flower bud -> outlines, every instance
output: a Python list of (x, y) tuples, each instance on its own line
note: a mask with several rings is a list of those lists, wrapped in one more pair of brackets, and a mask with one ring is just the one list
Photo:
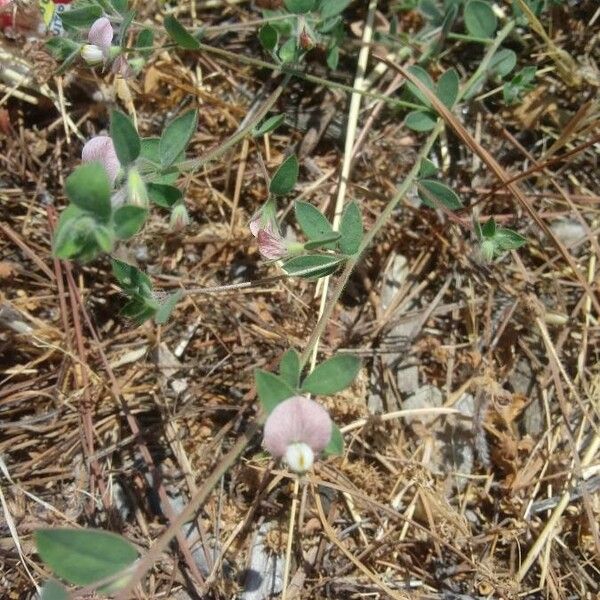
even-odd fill
[(131, 72), (130, 76), (139, 74), (145, 65), (146, 61), (143, 57), (139, 56), (128, 59), (129, 68)]
[(101, 48), (93, 44), (85, 44), (81, 49), (81, 55), (85, 62), (90, 65), (96, 65), (102, 63), (104, 59), (104, 54)]
[(145, 208), (148, 207), (149, 203), (148, 195), (145, 183), (141, 177), (138, 170), (133, 167), (129, 169), (127, 181), (128, 199), (129, 204)]
[(276, 211), (276, 203), (274, 199), (270, 198), (252, 217), (249, 223), (249, 228), (253, 236), (257, 237), (260, 230), (264, 229), (273, 230), (277, 230)]
[(485, 262), (489, 263), (493, 261), (495, 250), (495, 244), (493, 240), (487, 239), (489, 240), (485, 240), (481, 243), (480, 250), (481, 256)]
[(307, 51), (314, 48), (315, 44), (314, 40), (310, 35), (305, 26), (301, 32), (298, 39), (299, 45), (302, 49)]
[(170, 227), (171, 231), (175, 232), (180, 231), (190, 224), (190, 220), (189, 215), (187, 210), (184, 204), (178, 204), (173, 207), (170, 218)]

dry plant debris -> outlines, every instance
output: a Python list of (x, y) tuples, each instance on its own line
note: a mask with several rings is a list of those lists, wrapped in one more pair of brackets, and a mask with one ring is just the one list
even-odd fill
[[(255, 437), (134, 594), (135, 598), (265, 598), (282, 594), (285, 567), (289, 569), (288, 598), (522, 598), (591, 599), (600, 595), (600, 366), (599, 287), (600, 20), (597, 1), (558, 1), (511, 41), (521, 63), (536, 65), (539, 75), (517, 105), (505, 104), (489, 84), (452, 117), (470, 134), (471, 146), (449, 121), (433, 154), (446, 180), (468, 205), (525, 235), (528, 244), (489, 265), (481, 259), (468, 208), (453, 212), (420, 208), (412, 192), (396, 210), (351, 277), (321, 337), (319, 352), (352, 351), (363, 357), (363, 368), (354, 386), (325, 404), (345, 434), (345, 456), (320, 463), (295, 488), (292, 476), (268, 458)], [(64, 179), (79, 164), (82, 141), (108, 129), (107, 105), (117, 105), (133, 116), (141, 135), (156, 135), (167, 120), (191, 105), (199, 107), (200, 123), (187, 155), (199, 157), (237, 131), (244, 119), (272, 90), (274, 75), (242, 59), (262, 57), (254, 25), (262, 8), (277, 8), (282, 2), (213, 1), (182, 3), (134, 2), (139, 22), (158, 25), (171, 13), (189, 27), (216, 27), (204, 42), (228, 53), (156, 51), (140, 76), (128, 79), (79, 67), (59, 76), (39, 41), (15, 29), (0, 35), (0, 391), (0, 597), (29, 599), (48, 574), (37, 556), (31, 533), (39, 527), (89, 526), (119, 532), (144, 553), (215, 470), (255, 416), (254, 368), (273, 369), (286, 347), (304, 348), (319, 315), (319, 299), (312, 281), (285, 279), (219, 294), (186, 296), (165, 326), (134, 324), (118, 314), (124, 298), (109, 277), (106, 259), (83, 266), (53, 259), (50, 234), (65, 203)], [(246, 224), (268, 195), (266, 178), (293, 148), (302, 157), (299, 192), (304, 200), (333, 215), (350, 101), (346, 90), (294, 77), (276, 107), (286, 124), (270, 136), (239, 143), (187, 179), (185, 199), (192, 223), (176, 234), (155, 214), (142, 233), (120, 249), (121, 257), (143, 268), (166, 290), (254, 281), (269, 275)], [(360, 203), (367, 232), (414, 164), (424, 138), (405, 126), (402, 114), (378, 98), (364, 99), (346, 195)], [(381, 68), (371, 90), (392, 98), (403, 79), (388, 63), (390, 21), (407, 37), (422, 28), (424, 16), (409, 2), (379, 2), (367, 75)], [(351, 87), (369, 3), (356, 1), (344, 12), (349, 33), (336, 73), (327, 72), (318, 48), (306, 63), (307, 72)], [(472, 73), (482, 52), (455, 36), (429, 66), (434, 75), (453, 64), (461, 76)], [(297, 505), (293, 540), (288, 540), (289, 510), (294, 497)], [(485, 161), (491, 155), (508, 179), (502, 182)], [(416, 49), (397, 64), (403, 67), (420, 58)], [(495, 2), (497, 14), (509, 14), (510, 2)], [(510, 191), (517, 184), (526, 205)]]

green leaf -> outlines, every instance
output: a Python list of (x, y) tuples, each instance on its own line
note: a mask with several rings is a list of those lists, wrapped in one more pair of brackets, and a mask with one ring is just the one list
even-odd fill
[(499, 77), (506, 77), (514, 68), (517, 62), (517, 58), (516, 54), (513, 50), (504, 48), (499, 50), (492, 58), (490, 61), (489, 68), (490, 72)]
[(55, 575), (73, 584), (85, 586), (117, 574), (133, 564), (138, 559), (138, 553), (135, 547), (123, 537), (106, 531), (91, 529), (71, 529), (57, 528), (37, 530), (34, 535), (38, 553), (43, 562), (50, 568)]
[(437, 181), (429, 179), (423, 179), (418, 182), (419, 192), (419, 196), (424, 204), (432, 208), (439, 208), (439, 204), (450, 210), (456, 210), (462, 208), (462, 202), (456, 193), (447, 186)]
[(86, 29), (90, 27), (94, 22), (96, 20), (102, 16), (103, 12), (100, 6), (91, 4), (80, 8), (75, 8), (60, 13), (60, 18), (65, 28), (75, 28)]
[(331, 232), (333, 233), (329, 236), (319, 239), (312, 240), (304, 244), (304, 250), (312, 250), (320, 248), (324, 248), (326, 249), (335, 247), (335, 243), (341, 238), (341, 234), (337, 232)]
[(344, 261), (344, 259), (332, 255), (320, 254), (310, 254), (302, 256), (294, 257), (285, 261), (282, 268), (291, 276), (303, 277), (309, 279), (316, 279), (330, 275), (335, 272)]
[(127, 33), (136, 15), (136, 11), (127, 11), (123, 16), (123, 20), (120, 26), (118, 36), (120, 43), (121, 48), (125, 48), (127, 43)]
[(483, 226), (481, 229), (482, 237), (492, 238), (496, 235), (496, 224), (494, 219), (490, 218)]
[(291, 15), (287, 18), (282, 18), (286, 13), (282, 10), (274, 10), (264, 9), (262, 12), (263, 18), (267, 20), (272, 19), (270, 25), (277, 31), (280, 36), (284, 36), (286, 37), (292, 34), (297, 21), (295, 16)]
[(330, 44), (335, 45), (339, 45), (345, 34), (344, 27), (342, 23), (342, 17), (339, 16), (328, 19), (323, 19), (318, 25), (317, 29), (321, 34), (330, 35)]
[[(160, 142), (160, 138), (154, 137), (141, 139), (141, 148), (140, 157), (152, 164), (144, 165), (144, 171), (153, 174), (152, 179), (155, 184), (171, 185), (175, 183), (179, 176), (179, 171), (174, 167), (165, 170), (160, 165), (160, 154), (159, 150)], [(185, 157), (184, 152), (176, 160), (177, 163)]]
[(436, 94), (443, 104), (450, 109), (452, 108), (457, 98), (459, 89), (459, 78), (455, 68), (451, 68), (446, 71), (443, 74), (439, 79), (436, 86)]
[(480, 223), (479, 222), (478, 215), (474, 212), (472, 216), (472, 221), (475, 235), (479, 241), (483, 241), (483, 231)]
[(317, 395), (329, 395), (341, 391), (351, 385), (360, 370), (361, 362), (358, 357), (348, 354), (338, 354), (318, 365), (315, 368), (302, 382), (301, 389), (305, 392)]
[(113, 217), (115, 234), (120, 240), (127, 240), (139, 232), (145, 223), (148, 213), (147, 209), (141, 207), (130, 205), (124, 205), (116, 210)]
[(352, 0), (321, 0), (319, 9), (322, 21), (336, 16), (340, 14), (348, 7)]
[(326, 60), (328, 67), (332, 70), (336, 70), (338, 66), (339, 62), (339, 50), (338, 46), (333, 46), (327, 50)]
[(121, 14), (123, 14), (127, 11), (128, 5), (129, 0), (110, 0), (110, 2), (117, 12)]
[(284, 4), (288, 11), (298, 14), (303, 14), (311, 11), (315, 9), (316, 4), (316, 0), (284, 0)]
[(512, 80), (504, 84), (503, 89), (503, 96), (506, 103), (510, 105), (520, 100), (521, 96), (532, 87), (531, 84), (535, 78), (536, 72), (537, 70), (535, 66), (526, 66), (513, 76)]
[(150, 137), (141, 139), (141, 147), (140, 156), (145, 159), (154, 163), (157, 165), (160, 165), (160, 154), (159, 150), (160, 142), (160, 138), (156, 137)]
[[(426, 87), (432, 91), (434, 91), (434, 86), (433, 81), (427, 71), (418, 65), (412, 65), (407, 70), (423, 83)], [(427, 107), (431, 106), (429, 99), (411, 82), (407, 80), (406, 86), (407, 90), (414, 98), (418, 102)]]
[(418, 7), (419, 12), (435, 26), (439, 26), (442, 22), (444, 18), (444, 14), (440, 10), (438, 6), (434, 0), (420, 0)]
[(255, 379), (257, 392), (261, 405), (267, 414), (271, 413), (276, 406), (283, 401), (295, 395), (294, 389), (288, 385), (284, 379), (272, 373), (259, 369), (255, 369)]
[[(136, 40), (135, 45), (136, 48), (148, 48), (153, 46), (154, 40), (154, 35), (153, 31), (149, 28), (143, 28), (139, 33)], [(152, 53), (152, 49), (141, 50), (140, 53), (147, 59)]]
[(47, 580), (42, 587), (40, 595), (39, 600), (69, 600), (69, 595), (67, 589), (63, 585), (58, 582), (54, 580)]
[(343, 212), (340, 223), (340, 229), (341, 237), (339, 244), (341, 252), (347, 255), (353, 255), (358, 252), (364, 233), (361, 212), (357, 203), (353, 201), (346, 206)]
[(176, 186), (153, 183), (148, 183), (147, 186), (148, 197), (155, 204), (164, 208), (171, 208), (180, 201), (183, 199), (183, 193)]
[(269, 51), (273, 51), (277, 45), (278, 41), (278, 32), (273, 26), (268, 23), (264, 24), (259, 31), (259, 39), (262, 45), (265, 49)]
[(405, 117), (405, 125), (412, 130), (419, 132), (424, 132), (432, 130), (435, 126), (437, 122), (437, 118), (432, 113), (423, 111), (412, 111)]
[(505, 251), (517, 249), (527, 243), (527, 239), (516, 232), (506, 228), (497, 228), (495, 233), (494, 240), (498, 249)]
[(170, 38), (181, 48), (189, 50), (194, 50), (200, 47), (199, 41), (191, 34), (185, 28), (173, 15), (168, 15), (164, 20), (164, 26)]
[(325, 216), (315, 207), (309, 203), (302, 201), (296, 201), (294, 207), (296, 219), (305, 236), (310, 240), (321, 240), (335, 235), (331, 225)]
[(281, 196), (286, 195), (292, 191), (296, 184), (299, 172), (299, 165), (298, 160), (295, 154), (291, 154), (278, 168), (271, 181), (269, 189), (270, 193)]
[(285, 116), (284, 114), (278, 114), (268, 118), (253, 130), (253, 136), (258, 137), (262, 136), (276, 129), (284, 122)]
[(283, 355), (280, 362), (279, 369), (280, 378), (288, 384), (292, 389), (296, 389), (298, 387), (301, 373), (300, 356), (298, 352), (294, 349), (290, 347)]
[(45, 42), (45, 45), (49, 52), (59, 61), (67, 60), (73, 55), (78, 55), (82, 45), (65, 37), (54, 36)]
[(490, 38), (495, 32), (497, 25), (497, 20), (492, 8), (488, 3), (482, 0), (469, 0), (464, 9), (464, 17), (466, 29), (472, 37), (483, 38)]
[(184, 151), (196, 130), (198, 121), (198, 114), (197, 110), (193, 109), (186, 112), (172, 121), (165, 129), (160, 139), (159, 147), (160, 161), (164, 168), (173, 164)]
[(122, 315), (135, 321), (139, 325), (151, 318), (157, 313), (157, 303), (151, 299), (140, 297), (142, 296), (136, 296), (126, 304), (121, 311)]
[(112, 231), (108, 228), (102, 225), (97, 225), (93, 230), (94, 237), (98, 246), (103, 252), (108, 253), (112, 252), (114, 241), (114, 235)]
[(332, 432), (330, 440), (323, 452), (324, 452), (325, 456), (339, 456), (343, 455), (344, 449), (344, 442), (342, 434), (340, 430), (334, 422), (332, 425)]
[(57, 258), (64, 259), (69, 259), (73, 257), (80, 251), (82, 244), (79, 230), (78, 221), (87, 214), (75, 205), (70, 205), (61, 213), (53, 238), (53, 253)]
[(168, 296), (166, 300), (160, 302), (160, 306), (156, 312), (154, 319), (157, 324), (162, 324), (166, 323), (174, 309), (177, 304), (183, 295), (183, 291), (180, 290)]
[(116, 153), (122, 166), (127, 166), (134, 162), (139, 156), (141, 149), (141, 144), (140, 139), (131, 119), (124, 113), (118, 110), (111, 111), (110, 126), (110, 136), (114, 144)]
[(111, 212), (111, 183), (104, 167), (98, 162), (91, 162), (79, 166), (75, 170), (67, 179), (65, 185), (66, 193), (72, 203), (87, 212), (91, 213), (103, 222), (107, 221)]
[(148, 276), (136, 267), (118, 259), (112, 259), (111, 264), (113, 274), (119, 283), (123, 290), (130, 294), (140, 294), (146, 298), (152, 298), (152, 283)]
[(287, 64), (296, 62), (299, 52), (297, 41), (294, 37), (291, 37), (283, 44), (279, 50), (279, 57), (283, 64)]
[(430, 159), (424, 158), (421, 163), (419, 171), (419, 177), (431, 177), (436, 175), (438, 168)]

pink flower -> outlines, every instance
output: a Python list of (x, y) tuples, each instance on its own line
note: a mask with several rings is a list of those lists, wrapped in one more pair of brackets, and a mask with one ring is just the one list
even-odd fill
[(257, 237), (259, 252), (265, 258), (269, 260), (274, 260), (279, 259), (287, 255), (288, 251), (284, 240), (278, 232), (274, 232), (266, 228), (258, 231)]
[(81, 50), (81, 54), (83, 58), (88, 64), (93, 65), (106, 61), (109, 57), (114, 31), (109, 19), (106, 17), (102, 17), (93, 22), (88, 34), (88, 43), (83, 46)]
[(103, 135), (92, 137), (84, 146), (82, 152), (82, 160), (85, 162), (97, 161), (101, 163), (113, 184), (120, 170), (120, 163), (115, 151), (113, 141), (109, 136)]
[(284, 458), (292, 470), (299, 472), (306, 472), (312, 465), (315, 454), (319, 453), (326, 447), (330, 440), (332, 432), (332, 421), (327, 411), (315, 401), (303, 396), (293, 396), (276, 406), (269, 416), (265, 424), (263, 442), (265, 448), (276, 458)]
[(112, 43), (114, 31), (109, 19), (106, 17), (101, 17), (92, 24), (88, 33), (88, 39), (89, 43), (101, 48), (106, 55)]
[(263, 207), (252, 217), (249, 223), (249, 228), (253, 236), (257, 238), (259, 251), (263, 257), (269, 260), (274, 260), (282, 258), (289, 253), (288, 245), (279, 231), (276, 220), (276, 209), (275, 204), (272, 199), (267, 201)]

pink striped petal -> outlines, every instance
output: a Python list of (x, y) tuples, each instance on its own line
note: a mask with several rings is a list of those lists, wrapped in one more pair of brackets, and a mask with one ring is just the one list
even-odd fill
[(93, 44), (101, 48), (105, 52), (111, 47), (114, 31), (109, 19), (106, 17), (101, 17), (93, 23), (88, 33), (88, 41)]
[(284, 241), (280, 234), (271, 232), (269, 229), (259, 229), (257, 236), (258, 246), (260, 254), (265, 258), (269, 260), (273, 260), (281, 258), (287, 254), (287, 249)]
[(322, 451), (330, 441), (332, 430), (332, 421), (327, 411), (316, 402), (303, 396), (293, 396), (278, 405), (270, 414), (265, 424), (263, 443), (265, 448), (275, 457), (280, 458), (284, 456), (290, 444), (299, 443), (305, 443), (316, 454)]
[(101, 163), (105, 169), (112, 183), (114, 182), (120, 169), (120, 163), (115, 151), (113, 142), (110, 136), (100, 135), (92, 138), (85, 144), (82, 153), (82, 160), (85, 162), (97, 161)]

